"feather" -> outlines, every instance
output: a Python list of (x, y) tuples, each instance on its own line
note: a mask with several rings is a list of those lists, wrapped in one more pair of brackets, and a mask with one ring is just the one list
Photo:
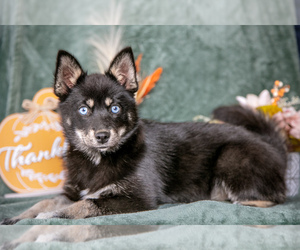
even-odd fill
[(143, 100), (143, 99), (151, 90), (155, 85), (158, 80), (159, 80), (163, 70), (161, 67), (159, 67), (150, 75), (143, 79), (141, 83), (140, 82), (140, 87), (137, 93), (136, 100), (137, 104), (140, 104)]
[(110, 2), (109, 9), (94, 10), (96, 11), (90, 15), (92, 16), (88, 19), (88, 23), (91, 25), (124, 25), (124, 24), (122, 20), (123, 7), (119, 0), (117, 4), (115, 0), (111, 0)]
[(140, 65), (142, 58), (143, 54), (139, 54), (139, 55), (136, 60), (135, 63), (136, 68), (136, 72), (139, 73), (140, 71)]
[[(122, 25), (122, 14), (123, 8), (120, 2), (110, 1), (110, 10), (102, 10), (102, 13), (97, 13), (90, 18), (90, 23), (96, 25), (115, 25), (111, 26), (108, 32), (100, 37), (96, 36), (93, 37), (88, 40), (90, 44), (94, 47), (94, 54), (96, 59), (96, 63), (101, 73), (103, 73), (106, 71), (114, 57), (123, 47), (122, 41), (123, 31), (121, 27), (116, 25)], [(158, 68), (150, 75), (141, 81), (140, 80), (140, 73), (141, 69), (140, 66), (142, 58), (142, 54), (140, 54), (135, 62), (137, 74), (137, 79), (140, 85), (139, 91), (137, 92), (136, 97), (137, 104), (140, 104), (145, 96), (149, 93), (159, 79), (162, 72), (162, 68)]]
[(123, 30), (121, 27), (111, 26), (114, 25), (122, 25), (122, 14), (123, 8), (120, 2), (116, 3), (115, 1), (111, 1), (109, 10), (102, 10), (102, 13), (98, 13), (95, 15), (93, 15), (89, 22), (95, 25), (111, 25), (108, 31), (100, 37), (94, 36), (87, 41), (94, 47), (94, 51), (96, 63), (101, 73), (104, 73), (108, 68), (115, 55), (123, 48), (122, 40), (123, 34)]

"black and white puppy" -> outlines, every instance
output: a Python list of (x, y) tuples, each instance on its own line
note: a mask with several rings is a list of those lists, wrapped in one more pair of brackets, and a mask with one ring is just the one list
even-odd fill
[(55, 198), (42, 201), (20, 215), (13, 218), (4, 220), (2, 224), (12, 224), (24, 218), (66, 218), (73, 219), (120, 213), (128, 213), (158, 208), (159, 204), (191, 202), (206, 199), (222, 201), (228, 200), (239, 204), (266, 207), (285, 202), (285, 174), (287, 162), (285, 144), (284, 140), (272, 122), (265, 119), (262, 115), (240, 107), (226, 107), (215, 110), (215, 117), (228, 122), (224, 124), (216, 124), (189, 122), (181, 123), (162, 123), (139, 119), (134, 95), (138, 89), (134, 59), (131, 48), (125, 48), (116, 55), (105, 74), (95, 74), (87, 75), (74, 57), (65, 51), (58, 52), (55, 76), (54, 91), (61, 101), (59, 106), (64, 134), (69, 144), (64, 160), (64, 164), (67, 174), (63, 194)]

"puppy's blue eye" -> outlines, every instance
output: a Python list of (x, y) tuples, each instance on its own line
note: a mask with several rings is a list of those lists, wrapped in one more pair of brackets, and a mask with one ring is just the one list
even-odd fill
[(79, 113), (82, 115), (86, 115), (88, 112), (88, 108), (86, 107), (82, 107), (79, 109)]
[(120, 107), (118, 106), (112, 106), (111, 109), (112, 113), (116, 114), (119, 113), (120, 109)]

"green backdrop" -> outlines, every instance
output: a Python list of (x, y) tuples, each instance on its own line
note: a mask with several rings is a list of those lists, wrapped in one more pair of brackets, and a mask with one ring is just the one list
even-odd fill
[[(257, 94), (264, 89), (270, 89), (273, 85), (274, 80), (280, 80), (292, 86), (290, 95), (295, 95), (300, 92), (299, 75), (299, 65), (294, 30), (292, 26), (124, 26), (123, 31), (123, 44), (132, 46), (136, 57), (140, 53), (144, 54), (141, 67), (144, 75), (149, 74), (159, 65), (165, 70), (159, 82), (148, 98), (140, 107), (141, 117), (167, 121), (180, 121), (191, 120), (195, 116), (199, 114), (209, 115), (212, 109), (218, 106), (235, 103), (235, 95)], [(79, 60), (84, 68), (90, 72), (97, 72), (93, 47), (86, 41), (94, 35), (101, 37), (109, 30), (110, 26), (0, 26), (1, 35), (0, 86), (0, 100), (1, 104), (0, 117), (2, 119), (9, 114), (21, 111), (21, 104), (23, 99), (27, 98), (31, 99), (36, 91), (43, 87), (48, 87), (52, 85), (56, 54), (59, 49), (64, 49), (74, 54)]]

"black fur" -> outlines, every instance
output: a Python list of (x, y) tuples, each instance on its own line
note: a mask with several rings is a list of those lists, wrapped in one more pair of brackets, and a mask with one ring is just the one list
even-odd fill
[[(239, 107), (224, 108), (215, 111), (215, 116), (233, 124), (244, 126), (247, 130), (239, 126), (234, 126), (226, 124), (182, 123), (160, 123), (138, 119), (137, 109), (132, 95), (112, 77), (110, 72), (109, 76), (97, 74), (82, 77), (65, 101), (61, 102), (60, 106), (65, 134), (70, 144), (70, 148), (65, 159), (68, 176), (66, 187), (66, 195), (73, 200), (78, 200), (80, 191), (88, 188), (90, 192), (94, 192), (112, 183), (119, 183), (123, 191), (117, 194), (118, 198), (112, 198), (115, 209), (120, 202), (120, 212), (130, 210), (141, 210), (155, 208), (160, 204), (174, 202), (189, 202), (204, 199), (210, 199), (213, 187), (224, 185), (232, 195), (228, 198), (235, 202), (249, 200), (266, 200), (281, 204), (285, 199), (285, 192), (284, 175), (286, 167), (286, 151), (284, 147), (284, 142), (272, 123), (259, 115)], [(96, 130), (114, 127), (117, 128), (126, 126), (126, 134), (120, 140), (117, 146), (101, 154), (101, 161), (97, 166), (73, 142), (74, 128), (85, 130), (92, 128)], [(78, 108), (83, 101), (90, 98), (96, 101), (94, 109), (87, 120), (78, 115)], [(122, 111), (120, 115), (115, 116), (108, 112), (104, 102), (107, 97), (112, 98), (113, 102), (121, 106)], [(221, 118), (221, 114), (226, 117), (231, 117), (235, 114), (240, 119), (235, 122)], [(129, 203), (124, 206), (121, 196), (129, 197)], [(66, 117), (71, 117), (72, 123), (71, 127), (65, 124)], [(103, 197), (94, 202), (101, 207)], [(128, 121), (127, 113), (132, 115), (132, 120)], [(123, 55), (128, 49), (118, 54)]]

